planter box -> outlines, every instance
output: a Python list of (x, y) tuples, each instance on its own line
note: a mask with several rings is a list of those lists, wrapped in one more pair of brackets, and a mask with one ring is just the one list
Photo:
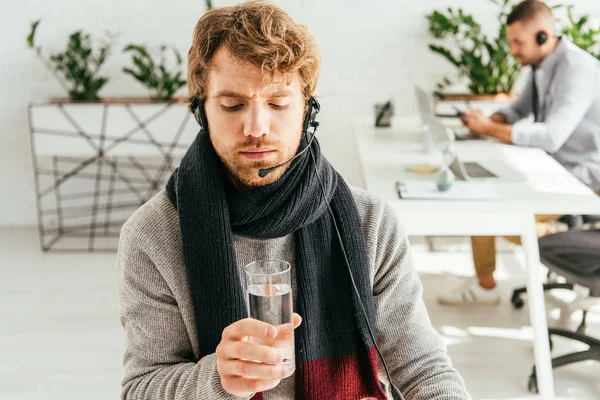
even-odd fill
[(516, 95), (512, 93), (506, 94), (505, 93), (493, 95), (482, 95), (470, 93), (445, 93), (438, 100), (442, 102), (447, 101), (472, 102), (473, 101), (485, 101), (500, 102), (511, 101), (515, 99)]
[(144, 99), (110, 99), (99, 102), (72, 102), (63, 100), (29, 104), (29, 121), (41, 249), (47, 250), (95, 251), (101, 250), (114, 251), (117, 247), (120, 228), (133, 212), (164, 187), (171, 173), (178, 165), (181, 158), (198, 133), (198, 126), (184, 101), (154, 102)]

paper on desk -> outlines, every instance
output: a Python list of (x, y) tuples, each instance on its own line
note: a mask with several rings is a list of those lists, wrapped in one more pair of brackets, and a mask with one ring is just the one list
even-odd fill
[(500, 197), (493, 184), (484, 182), (464, 181), (456, 181), (450, 189), (444, 192), (438, 191), (435, 181), (422, 180), (418, 181), (406, 181), (396, 182), (396, 189), (400, 198), (405, 199), (450, 200), (498, 200)]

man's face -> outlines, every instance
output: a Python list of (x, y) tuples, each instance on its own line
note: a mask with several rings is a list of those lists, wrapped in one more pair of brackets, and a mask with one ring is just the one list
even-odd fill
[(509, 41), (511, 53), (515, 56), (521, 65), (525, 66), (538, 64), (541, 58), (541, 49), (536, 40), (536, 31), (530, 26), (525, 25), (522, 21), (517, 21), (507, 27), (506, 32), (507, 40)]
[(208, 121), (211, 141), (217, 153), (225, 165), (234, 184), (240, 189), (247, 189), (272, 183), (279, 179), (288, 168), (289, 164), (276, 169), (263, 178), (258, 176), (258, 170), (277, 165), (286, 161), (295, 155), (300, 142), (305, 108), (305, 100), (298, 77), (294, 76), (288, 84), (280, 78), (271, 83), (265, 83), (264, 76), (260, 68), (253, 65), (244, 64), (232, 57), (228, 51), (222, 48), (217, 51), (213, 57), (210, 70), (207, 75), (207, 97), (205, 103), (205, 110)]

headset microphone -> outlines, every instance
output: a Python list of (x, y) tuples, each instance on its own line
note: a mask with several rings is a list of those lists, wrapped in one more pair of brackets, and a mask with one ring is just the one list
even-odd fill
[(259, 177), (263, 178), (265, 177), (274, 170), (291, 162), (302, 155), (307, 152), (310, 148), (314, 139), (316, 131), (319, 125), (319, 122), (315, 120), (316, 117), (320, 110), (320, 105), (314, 97), (310, 97), (307, 104), (307, 111), (303, 123), (302, 135), (307, 135), (309, 127), (313, 127), (314, 128), (309, 141), (306, 147), (301, 151), (293, 157), (286, 161), (278, 165), (269, 168), (261, 169), (258, 172)]
[(278, 165), (268, 168), (259, 170), (258, 175), (263, 178), (265, 177), (274, 170), (291, 162), (295, 159), (299, 157), (309, 150), (310, 146), (311, 146), (315, 136), (316, 131), (319, 125), (318, 121), (314, 121), (309, 125), (315, 128), (314, 129), (311, 135), (311, 138), (305, 148), (293, 157), (286, 161)]

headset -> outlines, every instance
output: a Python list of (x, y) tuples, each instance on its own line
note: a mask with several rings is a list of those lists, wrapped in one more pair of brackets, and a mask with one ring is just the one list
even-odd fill
[[(320, 122), (316, 121), (316, 117), (320, 110), (320, 104), (314, 97), (310, 97), (307, 103), (307, 111), (303, 123), (303, 128), (302, 133), (305, 134), (310, 127), (318, 128)], [(204, 101), (200, 100), (195, 95), (191, 100), (190, 105), (190, 109), (201, 129), (208, 132), (208, 121), (205, 112), (204, 105)]]
[[(307, 102), (307, 110), (303, 121), (302, 134), (308, 136), (310, 133), (310, 138), (305, 148), (293, 157), (286, 161), (273, 167), (259, 170), (258, 175), (262, 178), (266, 177), (272, 171), (291, 162), (295, 159), (305, 154), (308, 150), (311, 156), (324, 201), (326, 202), (328, 211), (332, 219), (346, 266), (348, 270), (353, 288), (356, 295), (372, 341), (376, 349), (377, 353), (383, 364), (387, 378), (391, 387), (393, 400), (405, 400), (398, 388), (394, 385), (384, 358), (378, 346), (370, 324), (361, 298), (351, 271), (345, 248), (331, 207), (326, 197), (325, 189), (316, 166), (316, 159), (311, 146), (312, 146), (319, 123), (316, 119), (317, 115), (320, 111), (320, 104), (314, 97), (310, 97)], [(208, 131), (208, 123), (204, 109), (204, 102), (194, 97), (191, 102), (190, 108), (202, 130)], [(308, 130), (313, 127), (312, 133)]]
[(539, 46), (541, 46), (547, 42), (548, 38), (548, 37), (547, 33), (543, 31), (539, 31), (536, 35), (536, 41)]

